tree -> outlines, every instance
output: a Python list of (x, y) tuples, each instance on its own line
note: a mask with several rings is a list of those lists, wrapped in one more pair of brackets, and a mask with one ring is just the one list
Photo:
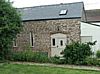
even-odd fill
[(6, 59), (10, 56), (10, 52), (12, 48), (13, 39), (15, 39), (17, 34), (20, 33), (20, 32), (22, 28), (21, 20), (20, 15), (16, 9), (16, 8), (13, 7), (9, 1), (10, 0), (6, 1), (8, 0), (0, 0), (0, 59)]

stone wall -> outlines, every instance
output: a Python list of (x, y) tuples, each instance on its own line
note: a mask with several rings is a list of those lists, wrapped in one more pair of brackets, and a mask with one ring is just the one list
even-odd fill
[(27, 47), (30, 43), (30, 31), (33, 32), (34, 36), (34, 41), (35, 39), (34, 46), (35, 47), (30, 47), (33, 49), (31, 50), (37, 51), (41, 51), (48, 52), (49, 56), (50, 55), (51, 43), (51, 37), (50, 39), (51, 34), (62, 33), (66, 34), (67, 36), (67, 43), (69, 43), (73, 40), (74, 41), (80, 41), (80, 20), (78, 19), (63, 19), (59, 20), (49, 20), (35, 21), (31, 21), (23, 22), (23, 31), (18, 35), (17, 36), (17, 44), (18, 46), (14, 48), (17, 50), (23, 50), (27, 48), (26, 45)]

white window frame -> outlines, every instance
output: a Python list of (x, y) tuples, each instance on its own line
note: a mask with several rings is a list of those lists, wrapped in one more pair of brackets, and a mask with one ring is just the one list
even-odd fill
[[(34, 47), (34, 41), (35, 43), (34, 39), (35, 41), (34, 36), (33, 32), (30, 32), (30, 46), (33, 47)], [(33, 38), (33, 39), (32, 40), (32, 38)]]
[(64, 9), (60, 11), (59, 15), (66, 15), (68, 11), (67, 9)]

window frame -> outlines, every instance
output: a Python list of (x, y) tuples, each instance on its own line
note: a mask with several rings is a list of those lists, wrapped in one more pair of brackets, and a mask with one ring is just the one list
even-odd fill
[(35, 43), (34, 39), (35, 41), (34, 36), (34, 35), (32, 31), (30, 33), (30, 46), (33, 47), (34, 47), (34, 41)]
[(66, 15), (68, 11), (67, 9), (62, 9), (59, 14), (60, 15)]

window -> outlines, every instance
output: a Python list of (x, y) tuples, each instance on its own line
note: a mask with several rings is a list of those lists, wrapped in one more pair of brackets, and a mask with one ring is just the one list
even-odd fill
[(53, 46), (55, 46), (55, 38), (53, 38), (52, 41)]
[(34, 36), (32, 32), (30, 32), (30, 44), (33, 48), (34, 44)]
[(13, 40), (13, 47), (17, 47), (17, 41), (15, 40)]
[(61, 10), (59, 14), (60, 15), (66, 15), (68, 11), (69, 10)]
[(63, 41), (61, 39), (60, 44), (62, 47), (63, 45)]

